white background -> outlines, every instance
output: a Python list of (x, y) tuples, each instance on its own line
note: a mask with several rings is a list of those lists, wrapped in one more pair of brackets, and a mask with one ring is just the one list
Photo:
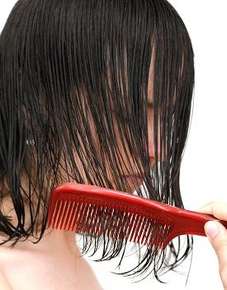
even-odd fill
[[(227, 201), (227, 190), (226, 186), (227, 174), (226, 166), (227, 164), (227, 125), (226, 76), (227, 58), (226, 54), (227, 50), (226, 33), (227, 27), (226, 6), (226, 0), (207, 1), (189, 0), (172, 0), (170, 1), (179, 13), (187, 27), (192, 41), (195, 54), (196, 81), (195, 85), (193, 113), (182, 165), (181, 176), (181, 186), (184, 203), (186, 208), (192, 210), (198, 208), (203, 204), (216, 199)], [(190, 263), (190, 259), (180, 268), (185, 274), (170, 273), (162, 278), (170, 283), (166, 285), (161, 285), (156, 282), (150, 277), (146, 280), (138, 284), (131, 284), (127, 278), (119, 277), (108, 272), (114, 269), (111, 262), (104, 262), (100, 263), (90, 262), (101, 284), (105, 290), (128, 289), (126, 290), (144, 289), (152, 289), (156, 290), (161, 289), (173, 290), (184, 289), (193, 290), (197, 289), (216, 290), (223, 289), (219, 276), (217, 259), (211, 246), (205, 237), (195, 237), (195, 243), (191, 270), (187, 286), (185, 287), (185, 282), (188, 269)], [(9, 14), (16, 0), (0, 0), (0, 29), (2, 29)]]

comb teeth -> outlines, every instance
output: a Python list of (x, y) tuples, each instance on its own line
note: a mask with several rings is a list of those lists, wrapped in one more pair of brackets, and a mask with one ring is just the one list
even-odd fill
[[(125, 240), (134, 242), (151, 247), (161, 248), (165, 248), (172, 239), (179, 235), (192, 234), (205, 236), (204, 225), (208, 220), (215, 220), (214, 216), (191, 211), (169, 205), (156, 201), (119, 191), (109, 189), (93, 185), (88, 185), (69, 182), (56, 187), (51, 194), (50, 203), (48, 207), (48, 226), (59, 229), (88, 234), (97, 237), (102, 235), (106, 235), (116, 240)], [(227, 221), (221, 221), (223, 225), (227, 228)]]
[(108, 206), (100, 206), (82, 201), (77, 201), (71, 202), (68, 200), (58, 200), (54, 209), (52, 221), (54, 221), (49, 225), (53, 228), (61, 230), (75, 231), (79, 233), (85, 233), (97, 236), (104, 234), (111, 238), (121, 240), (125, 239), (142, 245), (155, 245), (160, 247), (161, 242), (165, 244), (166, 238), (172, 227), (169, 225), (164, 224), (138, 213), (129, 212), (127, 208), (108, 208)]
[(78, 204), (75, 203), (77, 202), (72, 202), (70, 203), (69, 201), (68, 208), (69, 206), (69, 211), (67, 211), (68, 215), (65, 215), (64, 219), (64, 223), (62, 225), (63, 229), (65, 224), (65, 229), (68, 230), (70, 229), (70, 225), (72, 220), (72, 216), (74, 211), (76, 208), (77, 206), (78, 208)]

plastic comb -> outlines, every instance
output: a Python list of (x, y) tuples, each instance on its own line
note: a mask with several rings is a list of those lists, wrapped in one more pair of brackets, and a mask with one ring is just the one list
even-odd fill
[[(52, 191), (49, 205), (48, 218), (48, 227), (55, 229), (85, 233), (96, 236), (104, 234), (113, 239), (123, 239), (143, 245), (154, 246), (164, 249), (172, 239), (179, 235), (183, 235), (188, 234), (205, 236), (204, 225), (208, 220), (217, 220), (214, 216), (195, 212), (179, 208), (123, 192), (100, 187), (92, 185), (88, 185), (68, 182), (57, 187)], [(227, 227), (227, 221), (220, 221), (226, 227)]]

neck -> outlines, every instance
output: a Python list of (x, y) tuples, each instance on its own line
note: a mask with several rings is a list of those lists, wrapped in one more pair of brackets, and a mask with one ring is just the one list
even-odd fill
[[(37, 244), (33, 244), (29, 239), (25, 241), (19, 241), (14, 248), (10, 248), (7, 244), (0, 246), (0, 274), (2, 270), (6, 276), (8, 281), (13, 285), (18, 285), (18, 283), (28, 283), (29, 287), (33, 285), (33, 278), (39, 277), (40, 286), (33, 289), (43, 289), (44, 278), (49, 275), (57, 284), (59, 288), (55, 289), (62, 289), (62, 287), (58, 285), (58, 281), (59, 277), (68, 277), (64, 283), (71, 281), (72, 285), (76, 285), (72, 288), (78, 290), (85, 289), (102, 290), (101, 286), (99, 283), (93, 270), (87, 261), (82, 256), (75, 240), (75, 233), (57, 230), (48, 230), (44, 233), (44, 237)], [(28, 276), (22, 274), (27, 272), (29, 268), (30, 273)], [(19, 270), (18, 265), (20, 265)]]
[[(73, 232), (51, 229), (47, 229), (44, 233), (43, 238), (37, 243), (33, 243), (37, 240), (29, 238), (25, 241), (18, 241), (16, 245), (12, 248), (10, 248), (10, 244), (6, 243), (0, 247), (9, 251), (20, 252), (30, 252), (42, 254), (55, 255), (66, 255), (68, 254), (80, 257), (80, 251), (76, 243), (75, 237), (75, 233)], [(1, 237), (1, 242), (3, 239)]]

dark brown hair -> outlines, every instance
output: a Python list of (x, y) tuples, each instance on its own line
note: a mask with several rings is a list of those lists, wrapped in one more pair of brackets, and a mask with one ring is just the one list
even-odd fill
[[(22, 240), (34, 235), (39, 227), (37, 242), (41, 239), (47, 225), (48, 201), (51, 190), (60, 183), (74, 180), (79, 183), (86, 183), (126, 191), (128, 182), (121, 176), (123, 163), (113, 127), (113, 111), (123, 144), (128, 150), (129, 172), (136, 170), (145, 179), (143, 184), (135, 194), (183, 208), (183, 204), (179, 184), (181, 162), (188, 131), (194, 82), (194, 59), (192, 46), (188, 32), (182, 20), (174, 8), (165, 0), (19, 0), (13, 8), (1, 33), (0, 41), (0, 178), (2, 186), (0, 202), (2, 206), (6, 195), (12, 200), (18, 223), (13, 225), (9, 216), (0, 211), (0, 232), (7, 236), (6, 242)], [(188, 256), (193, 243), (192, 237), (187, 236), (186, 247), (181, 256), (182, 237), (178, 237), (178, 246), (171, 242), (163, 253), (155, 252), (149, 247), (137, 266), (126, 273), (143, 273), (152, 265), (156, 277), (164, 268), (173, 269)], [(147, 108), (149, 69), (154, 56), (153, 105), (154, 127), (155, 167), (151, 167), (148, 151)], [(84, 253), (94, 244), (96, 251), (100, 242), (103, 246), (103, 254), (100, 260), (111, 259), (123, 251), (123, 257), (126, 244), (119, 242), (107, 241), (84, 235)], [(115, 178), (109, 180), (107, 166), (112, 169), (111, 175)], [(25, 218), (29, 218), (29, 227), (25, 228)], [(161, 148), (160, 158), (158, 161), (157, 148)], [(81, 167), (75, 160), (76, 153)], [(81, 173), (82, 165), (86, 179)], [(22, 183), (22, 179), (27, 185), (26, 189)]]

